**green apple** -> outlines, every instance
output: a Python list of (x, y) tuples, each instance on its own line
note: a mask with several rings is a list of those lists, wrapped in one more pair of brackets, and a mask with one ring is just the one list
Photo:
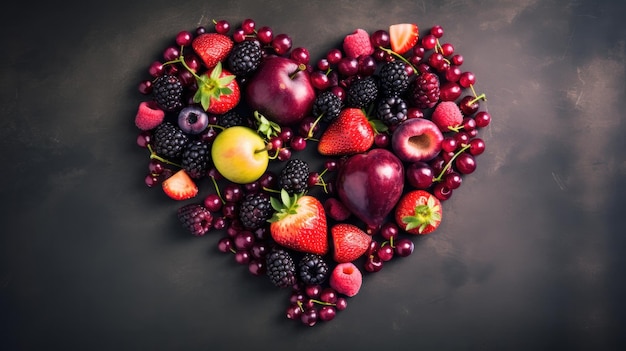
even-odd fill
[(244, 126), (234, 126), (225, 129), (219, 133), (213, 142), (211, 152), (212, 160), (218, 172), (227, 179), (235, 183), (241, 184), (245, 184), (253, 182), (260, 178), (266, 171), (269, 163), (269, 155), (266, 149), (266, 144), (261, 136), (252, 129)]

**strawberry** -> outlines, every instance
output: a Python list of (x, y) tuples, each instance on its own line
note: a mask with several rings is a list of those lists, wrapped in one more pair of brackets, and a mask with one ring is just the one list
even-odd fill
[(283, 189), (280, 194), (280, 200), (273, 197), (270, 200), (272, 206), (276, 211), (270, 220), (270, 233), (275, 242), (285, 247), (296, 251), (320, 255), (324, 255), (328, 251), (327, 228), (327, 222), (325, 212), (322, 203), (316, 198), (312, 196), (298, 194), (291, 196)]
[(193, 102), (200, 103), (207, 112), (214, 114), (223, 114), (234, 108), (239, 103), (241, 92), (235, 76), (227, 70), (222, 68), (221, 62), (218, 62), (216, 66), (204, 74), (196, 77), (198, 88), (193, 98)]
[(333, 258), (338, 263), (352, 262), (364, 254), (367, 250), (372, 240), (372, 237), (354, 225), (346, 223), (340, 223), (335, 225), (331, 229), (331, 233), (334, 247)]
[(403, 54), (407, 52), (411, 49), (417, 44), (419, 37), (419, 30), (417, 24), (405, 23), (395, 24), (389, 27), (389, 34), (391, 49), (398, 54)]
[(135, 119), (135, 125), (141, 130), (147, 131), (155, 128), (164, 121), (165, 113), (163, 110), (159, 108), (157, 103), (153, 101), (144, 101), (139, 104), (138, 110)]
[(217, 33), (205, 33), (196, 37), (192, 42), (192, 47), (195, 52), (201, 59), (207, 68), (213, 68), (220, 62), (224, 61), (228, 56), (234, 45), (233, 41), (228, 36)]
[(354, 32), (348, 35), (344, 38), (343, 45), (343, 49), (347, 57), (352, 58), (357, 58), (360, 56), (367, 56), (371, 55), (375, 51), (371, 43), (369, 34), (365, 30), (361, 29), (356, 29)]
[(373, 146), (376, 131), (362, 110), (357, 108), (346, 108), (341, 111), (339, 115), (327, 128), (319, 139), (318, 150), (322, 155), (331, 156), (349, 155), (364, 152)]
[(362, 285), (362, 274), (356, 265), (352, 263), (340, 263), (332, 270), (329, 280), (329, 285), (339, 293), (351, 297), (355, 296), (359, 291)]
[(437, 126), (442, 132), (446, 132), (453, 131), (457, 130), (457, 127), (461, 125), (463, 121), (463, 115), (458, 106), (455, 102), (451, 101), (441, 101), (435, 108), (432, 114), (431, 119)]
[(440, 201), (432, 194), (424, 190), (414, 190), (407, 193), (401, 198), (396, 207), (395, 214), (395, 221), (401, 229), (412, 234), (427, 234), (432, 232), (439, 227), (442, 219), (442, 207)]
[(184, 169), (181, 169), (168, 178), (162, 182), (162, 188), (166, 195), (175, 200), (184, 200), (189, 199), (195, 197), (198, 193), (198, 187)]

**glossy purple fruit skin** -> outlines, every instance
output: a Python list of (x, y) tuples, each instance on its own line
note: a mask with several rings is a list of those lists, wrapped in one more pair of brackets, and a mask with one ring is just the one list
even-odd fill
[(370, 227), (375, 228), (380, 226), (398, 201), (404, 188), (404, 171), (402, 162), (392, 153), (385, 149), (377, 148), (368, 152), (351, 156), (339, 169), (336, 184), (336, 192), (343, 203), (353, 214), (364, 222)]
[(258, 70), (248, 83), (246, 89), (246, 95), (247, 101), (252, 109), (257, 110), (269, 119), (282, 125), (295, 125), (310, 112), (315, 98), (315, 91), (311, 82), (309, 72), (305, 70), (300, 70), (299, 64), (292, 59), (276, 56), (265, 60)]

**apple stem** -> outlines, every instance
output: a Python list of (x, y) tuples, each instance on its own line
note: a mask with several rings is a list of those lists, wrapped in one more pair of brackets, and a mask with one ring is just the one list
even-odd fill
[(301, 63), (297, 65), (299, 66), (298, 67), (297, 70), (289, 76), (291, 78), (289, 79), (294, 79), (298, 73), (307, 69), (306, 65)]
[(465, 151), (470, 147), (470, 144), (463, 144), (462, 148), (456, 152), (446, 164), (440, 173), (437, 177), (433, 179), (433, 182), (437, 182), (441, 181), (443, 177), (454, 161), (458, 156), (459, 155)]

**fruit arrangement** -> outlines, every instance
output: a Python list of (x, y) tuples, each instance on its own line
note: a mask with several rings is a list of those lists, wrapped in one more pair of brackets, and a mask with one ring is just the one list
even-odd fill
[(476, 170), (476, 159), (486, 148), (478, 133), (492, 121), (484, 106), (485, 95), (475, 93), (476, 75), (463, 69), (463, 58), (451, 44), (443, 41), (443, 27), (435, 25), (421, 35), (416, 23), (400, 23), (369, 33), (361, 28), (344, 36), (341, 46), (331, 49), (315, 62), (306, 47), (294, 47), (290, 36), (246, 18), (235, 28), (226, 20), (215, 20), (208, 26), (179, 32), (157, 61), (148, 66), (149, 77), (138, 84), (144, 99), (138, 106), (134, 122), (139, 131), (137, 142), (149, 155), (146, 186), (163, 190), (164, 198), (180, 202), (176, 215), (184, 230), (197, 237), (212, 233), (218, 234), (217, 251), (234, 256), (235, 262), (246, 267), (253, 276), (264, 277), (267, 283), (288, 291), (285, 316), (309, 326), (334, 319), (366, 281), (367, 275), (380, 271), (387, 261), (413, 254), (413, 237), (435, 232), (443, 219), (443, 205), (460, 186), (464, 177)]

